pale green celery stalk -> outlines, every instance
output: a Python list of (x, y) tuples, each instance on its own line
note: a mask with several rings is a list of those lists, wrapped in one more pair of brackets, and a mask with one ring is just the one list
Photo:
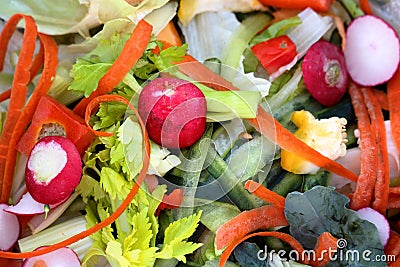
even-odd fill
[(204, 94), (207, 100), (207, 111), (210, 112), (227, 113), (231, 113), (239, 118), (255, 118), (257, 109), (262, 97), (259, 92), (251, 91), (203, 91)]
[(225, 49), (221, 59), (222, 64), (226, 65), (231, 68), (223, 68), (221, 76), (228, 80), (232, 80), (240, 64), (241, 59), (244, 52), (249, 43), (254, 36), (260, 31), (271, 21), (272, 17), (264, 13), (258, 13), (258, 14), (247, 18), (243, 20), (241, 24), (236, 31), (234, 31)]
[[(69, 220), (46, 229), (36, 234), (28, 236), (18, 240), (18, 244), (21, 252), (27, 252), (32, 251), (37, 248), (41, 246), (50, 245), (57, 243), (82, 232), (86, 230), (86, 226), (87, 222), (84, 216), (79, 216)], [(86, 237), (70, 245), (69, 248), (73, 249), (77, 254), (80, 259), (82, 259), (84, 255), (93, 243), (92, 239), (90, 237)]]
[(270, 97), (267, 101), (271, 110), (274, 111), (281, 106), (290, 98), (294, 91), (298, 88), (298, 84), (302, 77), (302, 73), (300, 65), (296, 70), (291, 78), (277, 93)]
[(51, 96), (56, 99), (61, 103), (65, 105), (68, 105), (82, 98), (83, 94), (78, 94), (75, 92), (68, 90), (70, 83), (67, 81), (61, 76), (60, 75), (56, 75), (53, 83), (48, 93)]
[(25, 170), (28, 158), (27, 156), (21, 153), (19, 153), (16, 163), (15, 171), (13, 179), (12, 191), (11, 196), (12, 203), (17, 203), (18, 201), (26, 191), (25, 180)]
[[(125, 210), (118, 218), (115, 222), (116, 227), (118, 236), (122, 238), (123, 237), (124, 237), (132, 231), (132, 225), (128, 222), (127, 215), (127, 210)], [(122, 202), (122, 200), (114, 199), (116, 200), (111, 200), (112, 210), (114, 211), (119, 207)]]
[(195, 81), (189, 77), (182, 73), (178, 71), (174, 71), (170, 73), (178, 78), (190, 81), (196, 85), (203, 93), (207, 100), (207, 108), (208, 114), (212, 115), (212, 118), (208, 121), (216, 121), (219, 117), (222, 121), (229, 120), (235, 118), (255, 118), (257, 109), (262, 97), (261, 93), (256, 91), (245, 91), (241, 90), (235, 91), (217, 91), (210, 88), (200, 83)]
[(142, 89), (141, 85), (140, 85), (134, 77), (134, 76), (128, 73), (123, 79), (122, 82), (129, 86), (129, 87), (137, 93), (140, 93)]

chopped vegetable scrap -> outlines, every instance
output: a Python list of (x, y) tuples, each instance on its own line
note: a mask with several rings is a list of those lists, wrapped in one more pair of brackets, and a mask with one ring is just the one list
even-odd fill
[[(310, 112), (302, 110), (303, 111), (296, 111), (291, 115), (291, 120), (298, 128), (294, 135), (298, 138), (323, 155), (333, 160), (334, 160), (345, 155), (346, 151), (346, 147), (345, 143), (347, 142), (345, 128), (347, 122), (345, 118), (332, 117), (328, 119), (316, 119)], [(282, 149), (281, 156), (281, 164), (284, 169), (294, 173), (300, 174), (315, 173), (319, 170), (319, 167), (306, 160), (302, 157), (294, 153)]]

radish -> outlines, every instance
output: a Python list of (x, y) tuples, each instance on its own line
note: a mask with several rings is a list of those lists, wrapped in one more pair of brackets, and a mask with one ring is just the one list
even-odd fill
[[(4, 209), (4, 211), (14, 214), (19, 215), (32, 215), (41, 214), (46, 212), (46, 209), (45, 204), (37, 202), (31, 195), (29, 192), (26, 192), (19, 201), (16, 205), (9, 206), (9, 207)], [(59, 203), (50, 205), (50, 209), (57, 207), (61, 202)]]
[(348, 81), (348, 76), (343, 52), (336, 46), (329, 42), (324, 40), (320, 40), (312, 45), (305, 55), (302, 65), (302, 70), (305, 86), (313, 97), (321, 104), (327, 106), (331, 106), (339, 102), (346, 92)]
[[(28, 258), (23, 262), (22, 267), (41, 267), (41, 266), (45, 267), (49, 266), (54, 267), (80, 267), (81, 263), (77, 255), (72, 249), (65, 247), (53, 251), (39, 256)], [(39, 250), (45, 247), (39, 247), (38, 250)]]
[(349, 74), (354, 81), (359, 84), (365, 86), (374, 86), (388, 81), (394, 74), (399, 64), (400, 56), (400, 47), (399, 40), (396, 33), (391, 26), (379, 18), (371, 15), (364, 15), (352, 21), (347, 30), (347, 39), (344, 53)]
[(378, 230), (380, 239), (384, 247), (387, 243), (389, 238), (390, 232), (390, 227), (389, 223), (385, 217), (385, 216), (380, 213), (377, 211), (369, 207), (365, 207), (356, 211), (356, 212), (360, 219), (366, 220), (374, 224)]
[(8, 208), (8, 205), (3, 203), (1, 204), (0, 205), (0, 237), (1, 235), (0, 242), (0, 250), (5, 251), (7, 251), (11, 249), (14, 245), (18, 239), (20, 232), (20, 224), (17, 216), (13, 214), (9, 213), (4, 210)]
[(45, 204), (57, 204), (67, 199), (71, 194), (79, 183), (81, 178), (82, 170), (82, 166), (80, 154), (72, 141), (64, 137), (58, 136), (46, 136), (38, 141), (33, 148), (29, 156), (25, 171), (25, 175), (27, 188), (35, 201)]
[(155, 78), (146, 85), (141, 91), (138, 102), (138, 110), (140, 115), (145, 122), (150, 138), (156, 143), (167, 148), (182, 148), (191, 146), (201, 137), (205, 130), (206, 126), (206, 118), (207, 108), (205, 96), (199, 88), (192, 83), (187, 81), (175, 78)]

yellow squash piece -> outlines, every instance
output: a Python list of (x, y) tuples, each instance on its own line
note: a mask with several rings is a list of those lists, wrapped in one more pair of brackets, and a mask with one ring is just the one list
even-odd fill
[[(323, 155), (333, 160), (345, 155), (346, 153), (346, 147), (345, 143), (347, 142), (345, 128), (347, 121), (343, 118), (333, 117), (326, 119), (316, 119), (310, 112), (302, 110), (293, 112), (291, 120), (299, 129), (293, 134), (298, 138)], [(281, 154), (281, 165), (284, 170), (298, 174), (311, 174), (316, 173), (319, 169), (319, 167), (305, 160), (300, 156), (282, 149)]]

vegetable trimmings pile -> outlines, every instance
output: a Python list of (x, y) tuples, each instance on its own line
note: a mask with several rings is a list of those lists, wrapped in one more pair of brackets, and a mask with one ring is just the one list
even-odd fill
[(222, 0), (216, 1), (190, 0), (94, 1), (67, 3), (60, 1), (49, 4), (18, 1), (0, 3), (0, 81), (0, 99), (5, 106), (1, 113), (0, 166), (0, 266), (53, 266), (55, 261), (62, 266), (330, 266), (398, 266), (400, 259), (400, 209), (399, 112), (396, 100), (400, 91), (400, 55), (399, 30), (393, 21), (378, 16), (376, 3), (370, 7), (368, 1), (343, 0), (339, 1)]

